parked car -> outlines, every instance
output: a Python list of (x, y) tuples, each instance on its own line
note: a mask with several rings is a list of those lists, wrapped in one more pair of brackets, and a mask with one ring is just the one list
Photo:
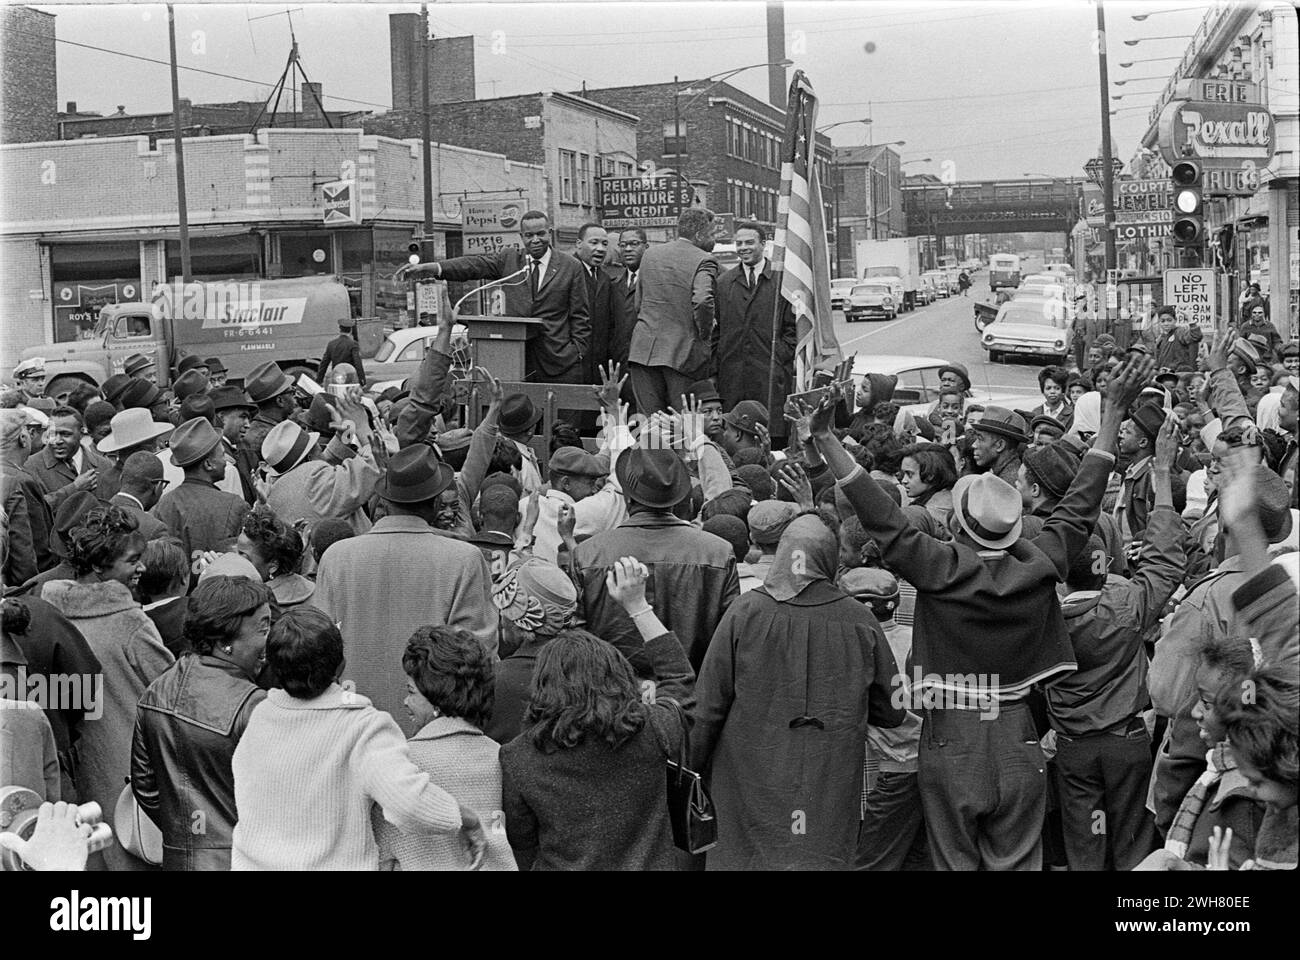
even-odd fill
[[(438, 334), (438, 326), (420, 326), (393, 330), (385, 338), (375, 358), (365, 361), (368, 389), (377, 393), (391, 386), (401, 386), (402, 381), (416, 374), (424, 358), (426, 349)], [(453, 327), (452, 336), (453, 357), (468, 356), (469, 341), (467, 326), (458, 323)]]
[[(940, 381), (939, 369), (950, 362), (941, 358), (922, 356), (894, 355), (857, 355), (854, 360), (852, 371), (855, 386), (868, 373), (892, 375), (899, 378), (892, 399), (915, 417), (926, 417), (939, 395)], [(1041, 402), (1041, 397), (1036, 391), (992, 391), (975, 383), (966, 402), (987, 406), (994, 405), (1014, 409), (1029, 409)]]
[(1001, 305), (994, 322), (986, 326), (981, 337), (981, 343), (991, 362), (1000, 360), (1005, 353), (1036, 355), (1060, 361), (1069, 356), (1074, 335), (1072, 318), (1073, 308), (1063, 300), (1019, 296)]
[(901, 299), (896, 299), (892, 287), (878, 278), (855, 285), (851, 290), (847, 307), (845, 311), (847, 322), (854, 322), (863, 319), (879, 319), (892, 320), (896, 318)]
[(938, 291), (932, 278), (927, 275), (923, 275), (918, 282), (917, 301), (919, 305), (928, 305), (936, 301), (939, 295)]
[(830, 281), (831, 299), (832, 310), (846, 310), (849, 294), (852, 289), (859, 281), (853, 278), (837, 278)]
[(946, 272), (941, 270), (926, 271), (923, 275), (923, 279), (929, 279), (935, 290), (937, 298), (945, 298), (949, 296), (954, 292), (949, 285), (948, 278)]

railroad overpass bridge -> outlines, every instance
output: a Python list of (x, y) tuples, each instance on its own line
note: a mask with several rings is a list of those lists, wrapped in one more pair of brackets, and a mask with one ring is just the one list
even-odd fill
[(936, 179), (916, 178), (902, 186), (908, 236), (940, 236), (1026, 232), (1069, 232), (1080, 217), (1083, 179), (1026, 178), (1017, 180), (969, 181), (946, 184)]

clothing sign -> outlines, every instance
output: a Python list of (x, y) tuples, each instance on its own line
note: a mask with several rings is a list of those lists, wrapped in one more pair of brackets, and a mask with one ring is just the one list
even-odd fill
[(323, 220), (324, 225), (361, 224), (360, 206), (355, 181), (349, 179), (324, 184), (322, 190), (325, 206)]
[(1212, 269), (1167, 269), (1164, 273), (1164, 303), (1175, 308), (1179, 322), (1199, 325), (1204, 333), (1212, 334), (1215, 329), (1218, 284), (1216, 271)]
[(494, 254), (508, 247), (519, 247), (523, 244), (519, 233), (521, 216), (529, 208), (525, 197), (511, 200), (463, 200), (461, 206), (464, 250), (465, 255)]

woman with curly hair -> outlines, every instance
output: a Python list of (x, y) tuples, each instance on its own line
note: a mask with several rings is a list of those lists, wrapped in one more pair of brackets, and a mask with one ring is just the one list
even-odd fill
[(628, 556), (614, 564), (606, 578), (607, 591), (622, 605), (638, 629), (654, 671), (657, 687), (652, 704), (643, 703), (634, 669), (614, 646), (583, 630), (565, 630), (541, 648), (533, 677), (524, 731), (501, 749), (506, 834), (521, 870), (673, 870), (678, 862), (666, 800), (665, 761), (677, 757), (686, 731), (681, 711), (688, 708), (694, 675), (677, 636), (666, 630), (645, 598), (646, 567)]
[(265, 509), (257, 509), (247, 515), (233, 550), (251, 562), (274, 595), (275, 602), (282, 610), (302, 604), (310, 598), (315, 588), (315, 583), (298, 573), (305, 547), (302, 537), (297, 530), (281, 521), (274, 513)]
[(922, 506), (942, 525), (946, 525), (953, 509), (952, 489), (957, 479), (957, 471), (952, 455), (939, 444), (923, 443), (911, 445), (903, 449), (900, 470), (900, 477), (911, 503)]
[[(189, 598), (184, 633), (187, 654), (150, 685), (139, 702), (131, 759), (131, 787), (139, 805), (159, 827), (163, 836), (163, 868), (170, 870), (230, 870), (231, 837), (236, 818), (231, 759), (253, 711), (267, 696), (259, 684), (271, 622), (270, 591), (266, 585), (243, 577), (212, 576), (203, 580)], [(195, 831), (194, 812), (203, 812), (203, 830)]]
[[(90, 510), (68, 534), (69, 560), (78, 579), (49, 581), (41, 595), (79, 630), (102, 667), (102, 688), (97, 694), (94, 712), (87, 714), (78, 748), (77, 791), (80, 802), (95, 801), (101, 805), (106, 822), (111, 823), (117, 801), (130, 770), (130, 749), (138, 702), (145, 689), (175, 661), (154, 625), (131, 594), (144, 568), (141, 559), (145, 541), (138, 531), (136, 520), (118, 507), (106, 506)], [(144, 869), (145, 865), (125, 852), (116, 841), (102, 856), (91, 856), (92, 870), (99, 862), (114, 870)]]
[[(511, 871), (518, 869), (500, 826), (503, 816), (499, 745), (483, 732), (494, 707), (494, 665), (491, 658), (472, 634), (444, 626), (424, 626), (411, 635), (401, 661), (407, 677), (407, 696), (404, 703), (416, 732), (408, 741), (411, 762), (462, 804), (471, 807), (483, 823), (497, 826), (488, 830), (488, 850), (482, 870)], [(419, 870), (464, 870), (467, 865), (457, 843), (450, 836), (409, 834), (396, 828), (376, 809), (372, 811), (372, 824), (380, 850), (380, 869)]]

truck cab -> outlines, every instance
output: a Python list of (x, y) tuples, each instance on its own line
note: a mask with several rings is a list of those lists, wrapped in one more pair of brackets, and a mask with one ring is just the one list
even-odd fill
[(23, 350), (22, 357), (40, 356), (45, 358), (47, 378), (46, 393), (54, 397), (64, 394), (81, 382), (97, 386), (114, 373), (120, 373), (127, 358), (135, 354), (142, 354), (153, 359), (157, 365), (160, 383), (166, 384), (168, 372), (166, 339), (160, 314), (149, 303), (130, 302), (105, 305), (102, 309), (92, 335), (86, 339), (41, 345)]

